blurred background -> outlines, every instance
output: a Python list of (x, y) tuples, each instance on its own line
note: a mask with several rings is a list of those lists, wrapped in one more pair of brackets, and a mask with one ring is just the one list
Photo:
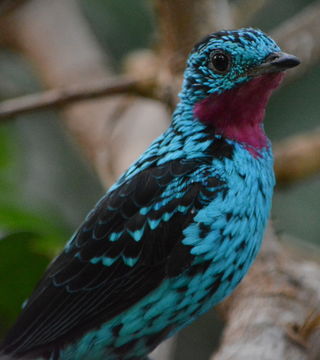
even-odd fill
[[(83, 155), (60, 121), (58, 111), (42, 111), (2, 121), (0, 128), (0, 252), (0, 336), (4, 333), (18, 313), (23, 301), (28, 295), (50, 260), (62, 246), (105, 190), (95, 171)], [(100, 47), (108, 53), (108, 61), (116, 72), (121, 72), (123, 60), (133, 50), (155, 47), (157, 39), (155, 17), (151, 0), (78, 0), (81, 11)], [(320, 65), (310, 67), (303, 76), (288, 82), (273, 96), (268, 107), (265, 128), (274, 143), (292, 135), (314, 129), (319, 125), (320, 103), (319, 99)], [(272, 215), (277, 230), (287, 239), (303, 243), (307, 246), (319, 245), (320, 221), (320, 175), (316, 175), (287, 187), (278, 188), (275, 194)], [(34, 64), (12, 47), (3, 43), (0, 52), (0, 96), (2, 100), (42, 90), (43, 86)], [(204, 318), (198, 321), (192, 329), (185, 330), (179, 337), (176, 359), (207, 358), (213, 348), (212, 338), (219, 332), (215, 325)], [(269, 0), (250, 20), (250, 25), (268, 32), (313, 2), (309, 0)], [(186, 342), (190, 344), (184, 352)], [(196, 354), (192, 352), (193, 347), (197, 349)], [(203, 352), (198, 357), (200, 347)], [(213, 311), (209, 316), (215, 316)]]

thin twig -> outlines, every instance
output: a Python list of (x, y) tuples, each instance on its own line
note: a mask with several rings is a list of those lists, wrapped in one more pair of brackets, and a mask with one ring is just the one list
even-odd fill
[(132, 78), (118, 78), (113, 80), (107, 79), (83, 86), (74, 86), (49, 90), (39, 93), (24, 96), (17, 98), (4, 101), (0, 103), (0, 120), (19, 115), (28, 113), (33, 111), (59, 107), (73, 102), (93, 99), (98, 97), (126, 93), (142, 94), (143, 90), (142, 82)]

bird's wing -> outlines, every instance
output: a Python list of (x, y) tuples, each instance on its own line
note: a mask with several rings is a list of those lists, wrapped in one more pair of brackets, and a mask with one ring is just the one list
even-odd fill
[[(9, 333), (2, 347), (7, 353), (22, 354), (42, 349), (54, 347), (58, 344), (66, 343), (124, 311), (154, 289), (166, 278), (174, 276), (187, 267), (192, 259), (189, 249), (179, 241), (183, 238), (183, 229), (191, 223), (194, 215), (214, 193), (207, 184), (211, 181), (212, 189), (220, 182), (214, 177), (206, 179), (206, 185), (196, 180), (193, 174), (200, 164), (195, 161), (176, 160), (158, 167), (150, 168), (141, 172), (119, 186), (105, 196), (88, 216), (86, 220), (67, 245), (64, 251), (50, 266), (23, 310), (15, 325)], [(171, 256), (177, 252), (179, 256)]]

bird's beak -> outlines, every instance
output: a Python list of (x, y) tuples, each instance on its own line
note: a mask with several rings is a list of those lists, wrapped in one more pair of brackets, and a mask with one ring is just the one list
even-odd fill
[(300, 60), (296, 56), (282, 52), (274, 52), (269, 55), (262, 64), (260, 64), (252, 68), (248, 71), (247, 75), (252, 76), (258, 76), (269, 73), (281, 72), (294, 67), (300, 64)]

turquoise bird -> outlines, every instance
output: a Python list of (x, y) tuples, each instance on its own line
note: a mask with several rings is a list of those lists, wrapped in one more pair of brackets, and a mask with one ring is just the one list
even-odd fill
[(263, 129), (265, 109), (271, 94), (280, 85), (284, 70), (297, 66), (300, 62), (295, 56), (283, 53), (272, 39), (259, 30), (247, 28), (238, 30), (217, 32), (209, 35), (194, 47), (188, 58), (179, 102), (173, 114), (171, 125), (120, 178), (101, 199), (69, 241), (60, 255), (54, 259), (23, 308), (22, 312), (2, 343), (0, 353), (14, 358), (58, 360), (146, 360), (150, 352), (161, 342), (189, 324), (231, 294), (249, 269), (259, 250), (270, 211), (274, 184), (273, 161), (271, 145)]

